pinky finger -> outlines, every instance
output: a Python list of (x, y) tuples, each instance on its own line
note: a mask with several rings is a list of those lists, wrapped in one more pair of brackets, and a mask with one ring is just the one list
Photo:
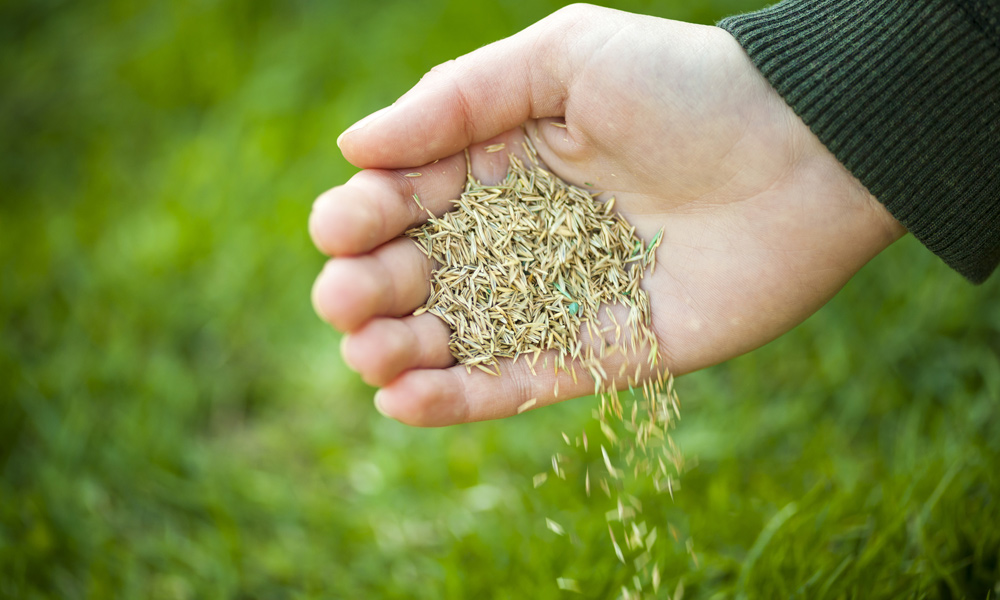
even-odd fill
[(462, 364), (446, 369), (416, 369), (405, 372), (378, 392), (375, 399), (378, 409), (385, 415), (411, 425), (431, 427), (502, 418), (515, 415), (526, 409), (544, 406), (562, 400), (591, 394), (594, 390), (594, 382), (581, 368), (577, 368), (577, 377), (563, 371), (556, 374), (552, 366), (555, 352), (542, 354), (542, 359), (533, 367), (528, 359), (522, 358), (516, 363), (509, 359), (502, 360), (498, 365), (502, 374), (498, 377), (476, 369), (469, 371)]

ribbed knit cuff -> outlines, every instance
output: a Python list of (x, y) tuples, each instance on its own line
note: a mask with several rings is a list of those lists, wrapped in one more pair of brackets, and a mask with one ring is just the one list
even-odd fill
[(984, 282), (1000, 261), (1000, 38), (996, 38), (996, 3), (969, 0), (953, 3), (940, 0), (787, 0), (767, 9), (726, 19), (718, 23), (739, 41), (757, 67), (821, 141), (912, 234), (953, 268), (975, 283)]

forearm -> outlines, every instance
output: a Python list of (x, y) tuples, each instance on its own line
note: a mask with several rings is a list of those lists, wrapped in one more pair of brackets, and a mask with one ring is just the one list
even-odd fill
[(999, 5), (973, 0), (956, 3), (939, 0), (918, 0), (906, 3), (886, 0), (787, 0), (768, 9), (723, 20), (719, 25), (735, 36), (767, 79), (834, 155), (866, 186), (906, 228), (957, 271), (976, 283), (985, 280), (1000, 262), (1000, 18)]

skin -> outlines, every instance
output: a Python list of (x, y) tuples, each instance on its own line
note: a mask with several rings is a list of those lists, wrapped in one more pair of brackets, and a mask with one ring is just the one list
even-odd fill
[(524, 362), (501, 361), (502, 378), (456, 366), (447, 348), (449, 329), (433, 315), (408, 316), (428, 297), (431, 264), (401, 232), (427, 218), (411, 198), (415, 192), (430, 210), (441, 215), (464, 186), (466, 166), (463, 150), (469, 148), (474, 175), (485, 181), (499, 180), (506, 169), (505, 152), (485, 154), (484, 146), (500, 142), (518, 148), (525, 126), (547, 168), (573, 184), (602, 189), (646, 241), (664, 227), (657, 270), (645, 280), (663, 364), (678, 376), (751, 351), (788, 331), (824, 305), (863, 265), (906, 232), (878, 201), (837, 161), (760, 75), (736, 41), (724, 30), (575, 4), (514, 35), (433, 69), (396, 103), (352, 127), (337, 140), (346, 159), (362, 169), (346, 183), (319, 196), (308, 223), (316, 247), (331, 257), (312, 289), (317, 314), (345, 334), (342, 346), (343, 359), (369, 383), (380, 387), (375, 403), (384, 414), (412, 425), (437, 426), (509, 416), (532, 397), (539, 406), (592, 393), (593, 381), (561, 375), (558, 397), (552, 394), (556, 377), (550, 369), (533, 377)]

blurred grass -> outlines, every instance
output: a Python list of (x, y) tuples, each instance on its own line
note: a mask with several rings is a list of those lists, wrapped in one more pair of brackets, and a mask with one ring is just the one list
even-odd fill
[[(337, 339), (311, 312), (308, 289), (322, 262), (304, 233), (312, 197), (352, 174), (333, 141), (352, 121), (392, 101), (431, 66), (525, 27), (558, 7), (555, 2), (279, 2), (72, 3), (53, 1), (0, 4), (0, 180), (5, 188), (0, 217), (0, 598), (562, 598), (555, 577), (577, 577), (587, 597), (612, 597), (629, 578), (608, 545), (601, 515), (586, 503), (578, 486), (553, 481), (534, 491), (530, 480), (560, 447), (559, 432), (591, 427), (587, 399), (497, 422), (440, 430), (415, 430), (381, 418), (370, 406), (371, 392), (338, 360)], [(682, 581), (686, 597), (854, 597), (983, 598), (1000, 593), (1000, 302), (1000, 277), (979, 288), (966, 284), (910, 238), (878, 257), (826, 308), (784, 338), (750, 355), (681, 380), (684, 420), (677, 436), (687, 455), (699, 459), (675, 498), (642, 494), (646, 518), (661, 531), (657, 557), (665, 564), (663, 598)], [(675, 2), (617, 3), (625, 10), (704, 22), (761, 4), (753, 1)], [(571, 539), (557, 537), (543, 527), (548, 515), (574, 530)]]

